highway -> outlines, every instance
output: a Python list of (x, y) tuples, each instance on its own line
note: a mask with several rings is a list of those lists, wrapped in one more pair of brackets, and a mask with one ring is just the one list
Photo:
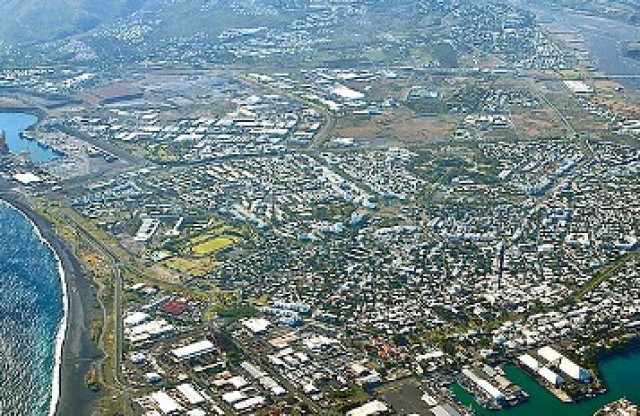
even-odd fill
[[(65, 214), (62, 214), (63, 220), (90, 243), (94, 248), (105, 255), (113, 271), (114, 283), (114, 295), (113, 310), (115, 339), (114, 342), (114, 379), (121, 388), (126, 389), (127, 385), (122, 380), (121, 374), (122, 364), (123, 327), (122, 306), (122, 293), (123, 287), (121, 269), (117, 256), (113, 253), (111, 249), (97, 239), (81, 225), (72, 218)], [(100, 338), (104, 343), (104, 335), (107, 319), (107, 311), (104, 307), (104, 316), (103, 333)]]
[(311, 149), (316, 150), (321, 148), (331, 136), (336, 126), (337, 121), (334, 115), (324, 107), (320, 105), (302, 98), (289, 92), (255, 80), (255, 79), (240, 75), (239, 76), (243, 81), (255, 86), (268, 89), (277, 94), (286, 96), (292, 99), (303, 103), (311, 107), (322, 114), (325, 119), (319, 131), (314, 137), (311, 145)]

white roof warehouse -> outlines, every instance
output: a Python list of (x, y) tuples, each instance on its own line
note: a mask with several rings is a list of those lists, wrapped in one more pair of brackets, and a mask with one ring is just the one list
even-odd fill
[(207, 340), (201, 340), (203, 341), (196, 342), (183, 347), (172, 350), (173, 355), (175, 355), (179, 360), (184, 361), (204, 355), (215, 351), (215, 345), (211, 341)]

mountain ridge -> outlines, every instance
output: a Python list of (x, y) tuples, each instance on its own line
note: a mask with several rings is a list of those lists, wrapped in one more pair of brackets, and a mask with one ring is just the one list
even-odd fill
[(0, 3), (0, 16), (5, 16), (0, 27), (0, 42), (8, 44), (24, 44), (55, 40), (89, 31), (110, 20), (131, 15), (146, 5), (152, 2), (152, 0), (8, 0)]

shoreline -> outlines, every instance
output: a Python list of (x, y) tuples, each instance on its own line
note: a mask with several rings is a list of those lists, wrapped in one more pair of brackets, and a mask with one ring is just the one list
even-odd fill
[(48, 220), (36, 212), (18, 195), (12, 192), (0, 183), (0, 203), (4, 203), (20, 212), (29, 222), (40, 240), (48, 246), (57, 261), (63, 299), (63, 315), (58, 326), (54, 356), (54, 365), (51, 384), (51, 395), (47, 416), (78, 414), (90, 414), (100, 394), (89, 390), (85, 381), (85, 376), (89, 368), (104, 355), (90, 339), (89, 328), (94, 317), (98, 315), (99, 307), (90, 305), (95, 295), (94, 285), (84, 273), (78, 260), (66, 242), (57, 234)]
[[(21, 129), (17, 134), (18, 141), (29, 143), (33, 143), (41, 149), (53, 153), (50, 160), (46, 160), (45, 162), (58, 159), (65, 156), (64, 152), (54, 147), (46, 141), (33, 137), (31, 138), (25, 137), (25, 133), (33, 131), (46, 117), (44, 113), (40, 113), (34, 109), (29, 111), (17, 111), (7, 110), (0, 107), (0, 115), (15, 115), (17, 114), (34, 117), (36, 121)], [(9, 144), (10, 141), (7, 137), (7, 145), (10, 154), (18, 156), (25, 151), (18, 152), (14, 149), (12, 150)]]
[(41, 229), (34, 221), (24, 210), (1, 197), (1, 201), (19, 212), (29, 223), (40, 241), (48, 247), (57, 262), (59, 279), (61, 284), (62, 300), (62, 316), (58, 325), (56, 336), (56, 343), (54, 353), (54, 359), (53, 372), (51, 384), (51, 398), (49, 404), (48, 416), (55, 416), (60, 396), (61, 385), (60, 384), (60, 374), (62, 367), (62, 354), (68, 328), (69, 302), (67, 275), (59, 255), (50, 242), (43, 237)]
[(47, 246), (58, 264), (58, 277), (60, 280), (60, 287), (62, 294), (62, 313), (56, 334), (56, 343), (53, 360), (53, 374), (51, 378), (51, 398), (49, 401), (49, 409), (46, 415), (54, 416), (58, 407), (58, 403), (60, 400), (60, 373), (62, 370), (62, 350), (67, 335), (67, 331), (69, 324), (69, 295), (67, 287), (67, 274), (58, 254), (49, 241), (45, 239), (40, 228), (28, 214), (22, 209), (4, 198), (0, 198), (1, 203), (8, 205), (20, 213), (29, 223), (40, 241)]
[(0, 112), (7, 113), (18, 113), (32, 115), (36, 117), (38, 121), (34, 125), (42, 121), (47, 117), (47, 113), (41, 109), (36, 107), (18, 107), (0, 106)]

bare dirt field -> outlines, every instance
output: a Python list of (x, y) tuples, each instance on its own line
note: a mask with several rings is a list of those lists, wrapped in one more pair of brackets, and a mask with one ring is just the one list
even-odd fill
[(448, 139), (453, 133), (457, 124), (461, 121), (460, 117), (445, 115), (431, 117), (417, 115), (408, 109), (404, 108), (389, 109), (386, 114), (372, 117), (360, 117), (350, 116), (339, 119), (334, 133), (334, 137), (343, 137), (352, 138), (356, 141), (366, 141), (380, 145), (417, 145), (423, 143)]

